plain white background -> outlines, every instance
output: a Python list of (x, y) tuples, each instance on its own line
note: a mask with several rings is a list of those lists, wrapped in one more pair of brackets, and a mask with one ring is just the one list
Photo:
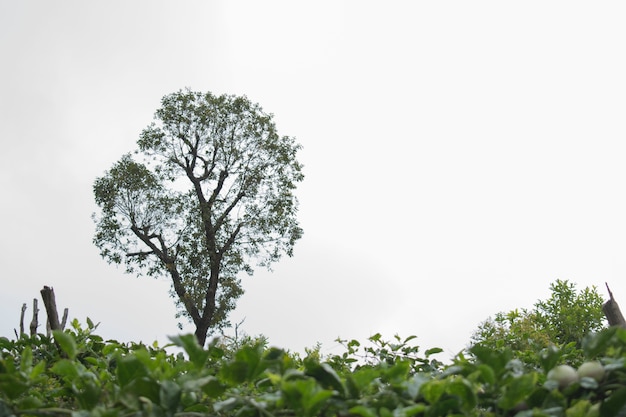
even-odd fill
[(500, 311), (531, 307), (537, 300), (549, 297), (549, 284), (557, 279), (573, 281), (579, 289), (595, 285), (604, 297), (607, 281), (618, 301), (626, 302), (626, 156), (624, 115), (626, 108), (626, 7), (622, 2), (534, 1), (333, 2), (247, 1), (23, 2), (0, 0), (0, 187), (2, 195), (0, 210), (0, 335), (12, 337), (23, 302), (30, 304), (44, 284), (54, 286), (60, 308), (69, 307), (71, 318), (100, 322), (99, 335), (124, 341), (167, 342), (167, 336), (178, 332), (167, 281), (129, 276), (102, 261), (91, 242), (94, 229), (92, 183), (123, 154), (133, 150), (140, 131), (150, 123), (163, 95), (185, 88), (247, 96), (274, 115), (280, 134), (297, 137), (307, 177), (298, 190), (304, 238), (296, 245), (295, 256), (276, 264), (272, 273), (260, 269), (253, 277), (242, 277), (246, 292), (231, 318), (245, 333), (266, 335), (272, 344), (298, 351), (321, 342), (325, 351), (337, 350), (336, 337), (363, 339), (379, 331), (386, 337), (416, 335), (422, 348), (443, 347), (447, 358), (464, 348), (480, 322)]

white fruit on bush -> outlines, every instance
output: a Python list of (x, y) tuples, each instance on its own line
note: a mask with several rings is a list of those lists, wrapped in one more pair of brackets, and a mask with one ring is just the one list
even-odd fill
[(578, 369), (577, 371), (579, 378), (585, 377), (589, 377), (595, 379), (598, 383), (603, 379), (605, 372), (604, 368), (600, 362), (596, 361), (584, 362)]
[(568, 365), (558, 365), (549, 371), (547, 375), (547, 380), (552, 380), (558, 382), (560, 388), (564, 388), (574, 382), (578, 381), (579, 377), (577, 371), (572, 367)]

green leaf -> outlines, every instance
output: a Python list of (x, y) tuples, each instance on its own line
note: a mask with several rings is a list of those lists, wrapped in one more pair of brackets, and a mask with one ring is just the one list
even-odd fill
[(409, 361), (404, 361), (404, 360), (396, 363), (384, 371), (385, 378), (391, 382), (400, 382), (406, 380), (411, 370), (411, 365)]
[(29, 377), (31, 381), (35, 379), (40, 375), (46, 370), (46, 364), (43, 360), (38, 363), (33, 367), (29, 375)]
[(0, 399), (0, 417), (15, 417), (15, 414), (11, 408)]
[(426, 405), (422, 403), (410, 406), (399, 409), (397, 413), (398, 414), (394, 413), (394, 415), (402, 417), (411, 417), (420, 414), (424, 413), (427, 409)]
[(507, 349), (500, 351), (481, 345), (474, 345), (469, 351), (477, 358), (479, 363), (487, 364), (492, 368), (496, 375), (498, 375), (505, 371), (506, 365), (511, 359), (512, 353)]
[(73, 336), (61, 330), (53, 330), (52, 332), (56, 343), (60, 346), (61, 350), (71, 359), (75, 359), (77, 352), (77, 348), (75, 340)]
[(265, 369), (269, 362), (262, 361), (262, 354), (260, 346), (244, 346), (236, 352), (234, 360), (222, 366), (220, 373), (227, 379), (235, 383), (242, 383), (248, 381), (250, 382), (255, 380)]
[(509, 410), (513, 408), (531, 394), (535, 390), (537, 382), (537, 373), (528, 373), (530, 374), (525, 374), (513, 379), (505, 386), (503, 395), (498, 402), (499, 407), (505, 410)]
[(428, 403), (433, 404), (437, 403), (446, 390), (446, 385), (445, 381), (437, 380), (432, 380), (421, 385), (420, 392)]
[(26, 346), (23, 350), (21, 356), (20, 365), (20, 369), (24, 372), (30, 372), (31, 368), (32, 368), (33, 360), (32, 348), (30, 346)]
[(376, 334), (370, 337), (369, 336), (369, 340), (373, 342), (377, 342), (381, 340), (382, 336), (380, 333), (376, 333)]
[(461, 407), (467, 411), (471, 410), (476, 407), (477, 403), (477, 398), (472, 386), (466, 379), (456, 378), (450, 382), (445, 390), (450, 394), (456, 396), (461, 400)]
[(231, 397), (219, 402), (214, 403), (213, 407), (215, 412), (226, 412), (230, 411), (234, 409), (239, 405), (239, 401), (236, 397)]
[[(16, 408), (22, 410), (42, 408), (44, 404), (40, 398), (33, 396), (28, 396), (20, 398), (16, 401)], [(0, 410), (0, 417), (3, 416)], [(1, 399), (0, 402), (1, 404)]]
[(375, 409), (360, 405), (350, 408), (349, 412), (352, 414), (357, 415), (363, 417), (378, 417)]
[(600, 408), (600, 415), (603, 417), (612, 417), (622, 415), (622, 411), (626, 408), (626, 387), (622, 387), (614, 391), (602, 404)]
[(376, 372), (370, 368), (360, 368), (353, 372), (346, 375), (345, 383), (347, 394), (350, 398), (358, 398), (363, 395), (366, 390), (371, 387), (371, 383), (377, 376), (377, 372)]
[(305, 360), (305, 373), (315, 378), (323, 388), (333, 388), (342, 395), (346, 395), (346, 390), (341, 380), (335, 370), (327, 363), (318, 363), (314, 361), (310, 361)]
[[(29, 384), (17, 375), (9, 374), (0, 374), (0, 393), (6, 395), (10, 399), (15, 399), (25, 392), (29, 389)], [(0, 405), (2, 403), (1, 396), (0, 397)]]
[(589, 377), (582, 377), (579, 382), (581, 387), (582, 387), (586, 389), (593, 389), (593, 390), (597, 389), (599, 385), (597, 381), (593, 378)]
[(432, 404), (428, 411), (428, 416), (452, 416), (461, 415), (459, 408), (459, 400), (453, 396), (449, 398), (443, 398), (439, 401), (434, 404)]
[(78, 378), (79, 374), (78, 364), (72, 361), (65, 359), (61, 359), (54, 364), (51, 369), (52, 372), (70, 381), (74, 380), (74, 379)]
[(180, 403), (182, 391), (179, 385), (174, 382), (169, 380), (161, 381), (160, 391), (159, 393), (161, 406), (172, 413), (176, 411)]
[(80, 389), (73, 389), (74, 393), (82, 408), (89, 410), (93, 409), (98, 403), (100, 399), (101, 389), (94, 381), (86, 381)]
[(617, 327), (612, 327), (605, 329), (598, 333), (590, 334), (583, 338), (581, 345), (585, 355), (588, 358), (596, 358), (605, 352), (610, 345), (613, 338), (617, 331)]
[(217, 378), (213, 377), (209, 377), (207, 382), (202, 385), (202, 391), (210, 397), (213, 398), (217, 398), (221, 395), (226, 391), (227, 387), (220, 382)]
[(132, 355), (130, 356), (123, 357), (118, 360), (116, 372), (120, 386), (124, 387), (135, 379), (141, 377), (148, 376), (148, 371), (145, 365), (136, 357)]
[(160, 404), (160, 385), (154, 379), (147, 377), (139, 377), (135, 378), (122, 388), (120, 396), (120, 401), (129, 408), (136, 410), (140, 409), (140, 401), (145, 401), (146, 399), (155, 404)]
[(309, 416), (315, 415), (326, 401), (333, 396), (333, 391), (321, 389), (315, 379), (309, 378), (308, 379), (289, 381), (282, 380), (281, 391), (285, 399), (294, 409), (304, 411), (304, 415)]
[(422, 385), (430, 380), (431, 378), (425, 375), (421, 374), (416, 374), (408, 381), (407, 386), (407, 391), (411, 398), (415, 400), (418, 396)]
[(443, 349), (435, 347), (436, 348), (432, 348), (425, 351), (425, 356), (428, 357), (434, 354), (437, 354), (443, 352)]
[(184, 349), (188, 356), (190, 361), (192, 362), (197, 369), (203, 368), (206, 362), (210, 355), (209, 351), (205, 350), (199, 345), (196, 337), (192, 334), (185, 334), (187, 335), (170, 336), (169, 338), (175, 345), (180, 347)]
[(591, 404), (588, 400), (580, 400), (572, 406), (566, 410), (565, 415), (567, 417), (587, 417)]
[(305, 413), (309, 416), (314, 416), (318, 414), (318, 412), (323, 406), (326, 401), (333, 396), (333, 392), (328, 390), (319, 390), (312, 393), (309, 391), (303, 398), (302, 402)]
[(495, 373), (491, 367), (489, 365), (485, 364), (480, 364), (477, 368), (481, 377), (482, 381), (488, 384), (492, 385), (496, 383), (496, 377)]

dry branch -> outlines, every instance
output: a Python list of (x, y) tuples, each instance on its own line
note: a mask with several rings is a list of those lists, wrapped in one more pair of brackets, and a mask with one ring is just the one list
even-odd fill
[(36, 335), (36, 333), (38, 325), (38, 311), (39, 313), (38, 305), (38, 301), (35, 297), (35, 299), (33, 299), (33, 317), (30, 324), (30, 335), (32, 336)]
[(63, 329), (65, 328), (68, 316), (69, 310), (68, 308), (65, 308), (64, 311), (61, 323), (61, 329)]
[(22, 306), (21, 310), (20, 321), (20, 337), (25, 334), (24, 329), (24, 322), (25, 312), (27, 308), (27, 306), (25, 302)]
[(62, 330), (59, 320), (56, 304), (55, 298), (54, 291), (52, 287), (44, 286), (44, 288), (40, 291), (42, 296), (43, 301), (45, 306), (48, 318), (48, 323), (50, 330)]
[(613, 295), (609, 288), (608, 283), (605, 283), (609, 294), (610, 298), (607, 302), (603, 304), (602, 308), (610, 326), (618, 326), (626, 328), (626, 322), (617, 303), (613, 297)]

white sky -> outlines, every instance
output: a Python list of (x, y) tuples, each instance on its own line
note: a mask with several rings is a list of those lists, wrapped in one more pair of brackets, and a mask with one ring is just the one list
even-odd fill
[(280, 134), (295, 136), (304, 147), (300, 155), (307, 176), (298, 191), (304, 237), (296, 246), (295, 256), (243, 280), (246, 292), (231, 317), (247, 334), (265, 334), (273, 344), (299, 351), (318, 342), (332, 352), (337, 337), (363, 339), (379, 331), (386, 337), (416, 335), (422, 348), (443, 347), (448, 358), (464, 347), (480, 322), (497, 312), (532, 306), (536, 300), (548, 298), (550, 282), (566, 278), (581, 288), (596, 285), (603, 296), (607, 281), (618, 301), (626, 305), (626, 26), (626, 6), (623, 2), (533, 1), (316, 2), (270, 1), (155, 1), (61, 2), (0, 0), (0, 186), (3, 194), (0, 207), (0, 335), (11, 337), (18, 325), (21, 303), (30, 303), (44, 285), (54, 286), (59, 308), (70, 307), (70, 316), (100, 322), (99, 335), (124, 341), (164, 342), (177, 331), (173, 300), (167, 294), (168, 282), (125, 275), (122, 270), (105, 264), (92, 244), (93, 182), (123, 154), (134, 149), (139, 132), (150, 123), (162, 96), (186, 87), (215, 93), (244, 94), (274, 115)]

